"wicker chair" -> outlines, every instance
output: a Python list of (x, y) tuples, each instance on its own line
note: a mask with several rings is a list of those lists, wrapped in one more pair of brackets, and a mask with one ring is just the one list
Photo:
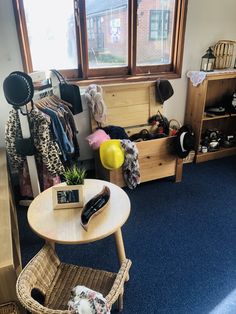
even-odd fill
[(7, 302), (9, 303), (1, 304), (0, 305), (0, 314), (20, 314), (20, 311), (18, 307), (15, 302)]
[[(111, 307), (117, 300), (118, 308), (121, 311), (123, 307), (123, 300), (124, 284), (128, 277), (128, 272), (131, 265), (131, 261), (127, 259), (123, 262), (119, 271), (117, 274), (105, 271), (62, 263), (51, 246), (45, 245), (39, 252), (26, 266), (19, 275), (16, 286), (17, 295), (19, 300), (26, 309), (33, 313), (64, 314), (68, 314), (72, 312), (67, 309), (67, 303), (70, 298), (70, 293), (73, 287), (77, 285), (82, 285), (99, 292), (103, 294)], [(41, 292), (44, 297), (44, 306), (38, 302), (31, 296), (33, 288)]]

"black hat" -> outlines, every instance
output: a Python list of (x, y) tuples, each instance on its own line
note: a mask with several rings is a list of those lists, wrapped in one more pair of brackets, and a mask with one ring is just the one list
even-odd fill
[(34, 93), (34, 89), (32, 79), (29, 75), (23, 72), (17, 71), (13, 71), (15, 72), (10, 73), (8, 77), (4, 80), (3, 85), (4, 94), (7, 101), (11, 105), (19, 107), (25, 105), (31, 101), (33, 97)]
[(163, 104), (165, 100), (169, 99), (174, 93), (172, 86), (168, 80), (162, 80), (158, 79), (156, 83), (156, 97), (157, 101)]
[(186, 158), (190, 151), (194, 149), (195, 141), (195, 135), (191, 126), (189, 125), (183, 125), (179, 130), (176, 136), (176, 151), (177, 155), (181, 158)]

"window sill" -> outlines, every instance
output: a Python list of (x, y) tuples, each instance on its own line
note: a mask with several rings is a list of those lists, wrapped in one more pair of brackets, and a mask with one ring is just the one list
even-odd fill
[(71, 80), (71, 82), (75, 83), (82, 87), (87, 86), (91, 84), (96, 84), (105, 85), (109, 84), (130, 83), (143, 83), (149, 81), (155, 81), (160, 78), (169, 79), (176, 79), (181, 77), (181, 75), (176, 73), (161, 73), (157, 75), (134, 76), (118, 77), (106, 77), (100, 78), (102, 77), (82, 80), (76, 79)]

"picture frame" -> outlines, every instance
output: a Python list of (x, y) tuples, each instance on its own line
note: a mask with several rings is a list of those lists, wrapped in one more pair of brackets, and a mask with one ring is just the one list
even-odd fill
[(53, 186), (52, 189), (52, 194), (53, 208), (56, 209), (63, 209), (78, 208), (83, 207), (84, 203), (83, 194), (83, 185), (67, 185), (63, 186)]

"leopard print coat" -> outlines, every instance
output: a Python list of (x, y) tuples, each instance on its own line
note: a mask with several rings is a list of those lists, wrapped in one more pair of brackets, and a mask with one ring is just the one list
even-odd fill
[[(60, 150), (57, 144), (54, 140), (50, 127), (50, 122), (46, 118), (39, 110), (35, 108), (28, 114), (29, 122), (31, 133), (37, 153), (36, 154), (36, 160), (40, 158), (47, 168), (49, 172), (52, 176), (62, 175), (65, 169), (60, 159)], [(18, 154), (16, 150), (16, 138), (22, 139), (22, 134), (18, 112), (18, 111), (14, 109), (10, 111), (8, 120), (6, 124), (5, 133), (5, 139), (7, 151), (10, 163), (13, 169), (17, 170), (23, 167), (24, 161), (27, 159), (22, 155)]]

